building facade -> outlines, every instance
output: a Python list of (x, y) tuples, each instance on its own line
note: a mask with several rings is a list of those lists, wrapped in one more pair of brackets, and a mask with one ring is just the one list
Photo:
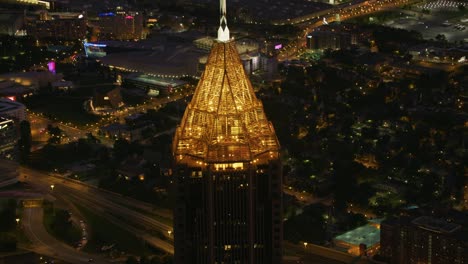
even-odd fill
[(127, 11), (118, 10), (115, 12), (100, 13), (98, 16), (98, 20), (92, 22), (92, 25), (96, 26), (98, 33), (98, 38), (101, 40), (133, 40), (145, 38), (143, 23), (143, 17), (142, 13)]
[(436, 218), (428, 216), (422, 216), (413, 219), (409, 217), (402, 217), (399, 219), (393, 219), (387, 220), (381, 223), (381, 231), (380, 254), (391, 264), (415, 264), (422, 263), (445, 264), (464, 264), (468, 263), (468, 235), (465, 226), (452, 222), (448, 222), (444, 219)]
[(308, 49), (330, 49), (334, 50), (347, 48), (356, 43), (356, 36), (346, 32), (338, 32), (329, 30), (319, 31), (315, 31), (307, 35), (306, 40), (306, 45)]
[(187, 107), (180, 125), (177, 129), (173, 142), (174, 168), (176, 187), (176, 204), (174, 210), (175, 264), (213, 264), (217, 263), (268, 264), (281, 264), (282, 245), (282, 169), (279, 157), (279, 144), (272, 125), (266, 118), (261, 102), (256, 98), (251, 84), (244, 69), (234, 42), (230, 40), (227, 26), (218, 30), (218, 40), (214, 43), (203, 74), (191, 102)]
[(5, 159), (12, 160), (16, 158), (17, 154), (17, 145), (19, 137), (18, 128), (15, 123), (11, 118), (0, 117), (0, 159)]
[(26, 29), (28, 34), (38, 39), (47, 39), (70, 40), (84, 39), (86, 37), (87, 27), (87, 17), (80, 13), (49, 13), (44, 11), (39, 14), (39, 18), (29, 18), (26, 24)]

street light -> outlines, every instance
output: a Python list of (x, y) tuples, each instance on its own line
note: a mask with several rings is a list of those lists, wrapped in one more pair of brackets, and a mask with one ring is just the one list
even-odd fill
[(308, 243), (309, 242), (304, 242), (303, 244), (305, 248), (307, 247)]
[(168, 230), (167, 232), (170, 237), (172, 233), (172, 230)]
[(53, 192), (55, 186), (53, 185), (55, 184), (51, 184), (50, 187)]
[(17, 225), (19, 225), (20, 219), (18, 218), (15, 219)]

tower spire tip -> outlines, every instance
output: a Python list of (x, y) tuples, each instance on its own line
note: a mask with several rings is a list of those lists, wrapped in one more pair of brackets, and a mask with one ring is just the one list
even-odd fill
[(221, 41), (226, 42), (230, 40), (230, 35), (229, 30), (227, 24), (226, 12), (227, 10), (226, 0), (220, 0), (220, 25), (218, 31), (218, 40)]

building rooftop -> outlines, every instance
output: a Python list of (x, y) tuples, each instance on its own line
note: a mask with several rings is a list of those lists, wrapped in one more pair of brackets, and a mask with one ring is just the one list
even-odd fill
[(457, 224), (448, 222), (443, 219), (433, 217), (429, 216), (422, 216), (413, 220), (412, 223), (423, 229), (427, 229), (434, 232), (443, 233), (449, 234), (461, 229), (461, 226)]
[(108, 65), (124, 71), (133, 72), (142, 72), (162, 77), (178, 78), (185, 76), (196, 76), (198, 60), (200, 57), (205, 55), (202, 51), (188, 45), (181, 45), (183, 44), (172, 47), (168, 47), (161, 50), (143, 51), (136, 51), (110, 54), (102, 58), (101, 61), (104, 65)]
[(185, 85), (187, 82), (180, 80), (156, 77), (151, 75), (146, 74), (134, 73), (135, 74), (131, 74), (126, 77), (127, 79), (139, 81), (143, 82), (160, 86), (169, 87), (169, 86), (174, 87)]
[(199, 165), (204, 162), (211, 163), (235, 163), (246, 162), (259, 163), (278, 158), (279, 146), (273, 127), (266, 117), (262, 104), (256, 97), (252, 86), (246, 74), (238, 54), (234, 40), (227, 42), (215, 42), (207, 61), (206, 68), (199, 82), (192, 100), (186, 109), (180, 127), (177, 128), (174, 140), (173, 153), (179, 163), (190, 163), (195, 162)]
[(380, 229), (375, 226), (371, 225), (364, 225), (340, 235), (335, 237), (335, 240), (339, 240), (353, 245), (357, 245), (364, 244), (368, 247), (371, 247), (376, 244), (380, 242)]
[(26, 107), (22, 104), (18, 102), (14, 101), (4, 98), (0, 98), (0, 114), (3, 112), (14, 110), (19, 108), (23, 108)]

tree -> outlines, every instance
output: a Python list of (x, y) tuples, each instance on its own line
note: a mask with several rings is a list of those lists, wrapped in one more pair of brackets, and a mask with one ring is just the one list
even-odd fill
[(151, 264), (151, 261), (149, 257), (143, 256), (141, 257), (140, 258), (140, 262), (138, 263), (143, 264)]
[(86, 135), (86, 139), (89, 143), (94, 144), (98, 144), (102, 142), (91, 133), (87, 133)]
[(6, 232), (11, 230), (15, 228), (16, 222), (15, 223), (16, 213), (16, 201), (13, 199), (9, 199), (7, 204), (4, 209), (0, 211), (0, 232), (4, 231)]
[(31, 150), (32, 140), (30, 125), (31, 124), (27, 121), (25, 120), (20, 123), (20, 138), (18, 142), (20, 154), (20, 158), (22, 162), (26, 162), (28, 158)]
[(113, 151), (114, 157), (117, 161), (122, 161), (130, 152), (130, 143), (125, 139), (117, 139), (114, 143), (113, 147)]
[(50, 134), (50, 138), (49, 138), (48, 142), (52, 144), (60, 144), (61, 142), (62, 134), (62, 130), (57, 126), (48, 125), (47, 129), (49, 134)]
[(446, 36), (443, 34), (438, 34), (438, 36), (437, 34), (435, 38), (438, 42), (442, 43), (446, 43), (447, 41)]
[(0, 252), (11, 252), (16, 250), (16, 245), (17, 241), (14, 235), (9, 233), (0, 233)]
[(326, 225), (324, 217), (326, 211), (323, 205), (317, 204), (314, 204), (304, 207), (302, 214), (292, 217), (287, 220), (284, 225), (284, 236), (286, 240), (296, 243), (303, 241), (318, 243), (324, 242), (326, 235)]
[(137, 257), (131, 256), (129, 257), (128, 257), (125, 263), (128, 264), (138, 264), (138, 260), (135, 258)]
[(167, 255), (162, 256), (161, 259), (161, 264), (172, 264), (174, 263), (173, 258), (172, 256), (165, 254)]

